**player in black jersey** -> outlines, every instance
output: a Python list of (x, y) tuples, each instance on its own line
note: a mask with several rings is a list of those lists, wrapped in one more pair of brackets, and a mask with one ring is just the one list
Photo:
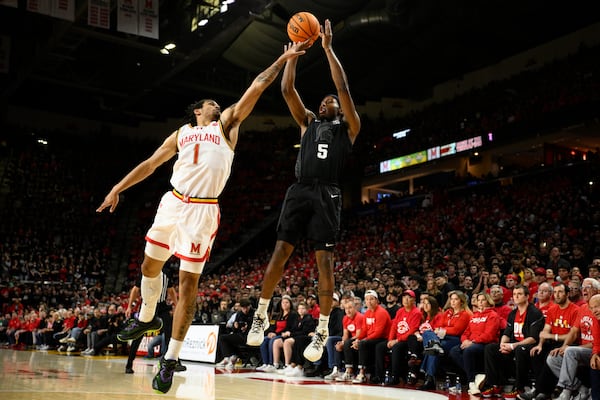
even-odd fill
[(314, 242), (315, 253), (319, 274), (318, 292), (321, 311), (317, 327), (311, 342), (304, 351), (304, 358), (313, 362), (321, 358), (328, 335), (328, 324), (334, 288), (333, 252), (339, 232), (342, 202), (342, 195), (339, 182), (346, 159), (359, 132), (361, 123), (349, 90), (346, 74), (332, 47), (332, 32), (330, 20), (326, 20), (320, 34), (322, 47), (327, 58), (337, 93), (325, 96), (319, 106), (318, 115), (306, 109), (295, 87), (297, 58), (287, 59), (281, 85), (283, 96), (294, 119), (300, 127), (301, 145), (295, 168), (297, 182), (288, 187), (277, 228), (277, 240), (274, 251), (266, 270), (259, 303), (247, 341), (248, 345), (259, 346), (263, 340), (265, 331), (269, 326), (267, 311), (271, 296), (283, 273), (284, 266), (294, 250), (297, 240), (303, 237)]

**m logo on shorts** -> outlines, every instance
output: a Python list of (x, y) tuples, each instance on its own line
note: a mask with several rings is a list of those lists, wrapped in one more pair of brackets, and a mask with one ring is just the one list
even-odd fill
[(201, 247), (201, 243), (191, 243), (191, 246), (190, 253), (200, 254)]

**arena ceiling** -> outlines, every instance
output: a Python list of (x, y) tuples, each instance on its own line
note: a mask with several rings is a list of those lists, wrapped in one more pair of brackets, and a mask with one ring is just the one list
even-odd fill
[[(424, 99), (429, 97), (433, 86), (600, 21), (600, 4), (594, 1), (497, 0), (236, 0), (224, 14), (217, 13), (205, 27), (189, 32), (195, 10), (214, 1), (180, 0), (160, 0), (159, 40), (121, 33), (116, 30), (116, 1), (112, 1), (111, 29), (94, 28), (87, 25), (87, 0), (77, 0), (74, 23), (26, 11), (21, 0), (19, 9), (0, 6), (0, 35), (10, 38), (9, 73), (0, 74), (0, 104), (11, 104), (125, 123), (181, 117), (186, 104), (200, 98), (214, 98), (225, 106), (234, 102), (258, 72), (267, 66), (280, 54), (287, 39), (285, 31), (286, 21), (293, 13), (303, 10), (313, 12), (321, 21), (328, 17), (334, 25), (334, 47), (348, 74), (353, 95), (357, 104), (386, 97), (393, 98)], [(313, 108), (324, 94), (333, 91), (327, 66), (320, 46), (315, 46), (300, 60), (297, 82), (306, 103)], [(274, 84), (258, 103), (257, 112), (288, 115), (279, 92), (278, 84)], [(169, 41), (178, 45), (168, 56), (158, 52)]]

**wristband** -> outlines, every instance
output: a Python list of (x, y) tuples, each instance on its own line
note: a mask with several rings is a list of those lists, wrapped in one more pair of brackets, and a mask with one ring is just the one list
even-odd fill
[(512, 350), (514, 351), (514, 347), (512, 343), (509, 344), (511, 349)]
[(558, 341), (558, 335), (556, 332), (555, 337), (555, 341)]

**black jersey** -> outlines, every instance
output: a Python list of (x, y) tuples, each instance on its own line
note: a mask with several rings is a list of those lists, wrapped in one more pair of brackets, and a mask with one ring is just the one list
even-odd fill
[(301, 140), (301, 146), (296, 163), (295, 172), (297, 178), (299, 182), (307, 183), (316, 182), (334, 184), (339, 185), (339, 181), (347, 158), (351, 152), (352, 144), (347, 132), (347, 125), (339, 120), (329, 121), (313, 120), (308, 126)]

